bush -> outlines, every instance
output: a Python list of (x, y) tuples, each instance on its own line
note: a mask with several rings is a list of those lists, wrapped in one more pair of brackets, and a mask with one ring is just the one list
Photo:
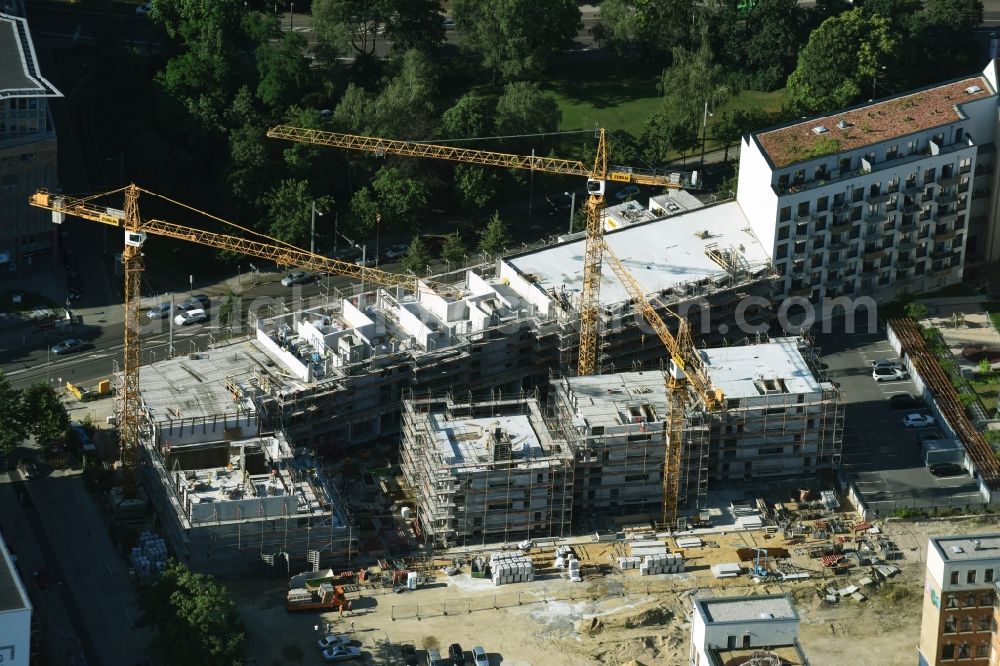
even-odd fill
[(904, 310), (907, 316), (915, 320), (921, 319), (927, 316), (928, 312), (928, 308), (924, 305), (919, 303), (911, 303), (906, 304)]
[(923, 517), (924, 513), (922, 510), (914, 508), (905, 508), (901, 509), (897, 509), (892, 515), (894, 517), (905, 520), (911, 520)]

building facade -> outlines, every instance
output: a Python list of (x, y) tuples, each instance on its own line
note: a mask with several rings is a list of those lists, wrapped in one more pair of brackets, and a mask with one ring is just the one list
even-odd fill
[[(837, 388), (823, 379), (813, 351), (803, 338), (777, 338), (767, 343), (698, 350), (712, 386), (723, 392), (726, 400), (724, 410), (705, 411), (693, 394), (688, 399), (680, 449), (680, 508), (704, 508), (709, 487), (774, 478), (817, 478), (839, 469), (843, 432), (843, 408)], [(663, 372), (655, 371), (566, 378), (556, 381), (550, 394), (554, 419), (575, 455), (574, 511), (579, 517), (596, 511), (608, 515), (650, 514), (661, 515), (668, 398)]]
[(57, 233), (48, 213), (31, 207), (27, 203), (30, 194), (42, 187), (54, 190), (58, 187), (57, 168), (57, 136), (48, 100), (63, 96), (41, 73), (22, 3), (18, 1), (4, 3), (12, 13), (0, 13), (0, 90), (0, 272), (21, 270), (46, 255), (54, 262)]
[(31, 655), (31, 646), (32, 604), (2, 535), (0, 535), (0, 662), (6, 666), (28, 666)]
[(995, 632), (995, 583), (1000, 580), (1000, 534), (929, 537), (920, 641), (917, 647), (920, 666), (937, 666), (957, 663), (984, 666), (991, 662), (991, 648)]
[(1000, 260), (993, 167), (997, 129), (997, 63), (991, 62), (981, 74), (755, 133), (743, 137), (737, 198), (759, 239), (771, 253), (779, 276), (779, 295), (804, 297), (815, 303), (826, 297), (929, 291), (961, 281), (966, 263)]

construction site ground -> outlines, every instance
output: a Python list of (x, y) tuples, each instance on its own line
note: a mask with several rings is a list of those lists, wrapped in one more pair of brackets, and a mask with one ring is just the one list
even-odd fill
[[(800, 641), (813, 666), (854, 663), (912, 664), (919, 631), (927, 535), (978, 532), (995, 529), (992, 516), (912, 523), (895, 521), (877, 524), (884, 534), (896, 543), (903, 557), (889, 562), (902, 571), (877, 588), (863, 588), (864, 602), (847, 597), (834, 604), (823, 600), (827, 586), (840, 590), (871, 574), (868, 567), (853, 566), (845, 576), (825, 572), (819, 560), (801, 554), (808, 547), (834, 542), (836, 538), (787, 543), (780, 534), (767, 539), (762, 531), (704, 535), (706, 547), (685, 550), (685, 573), (640, 577), (637, 570), (621, 571), (611, 568), (610, 558), (622, 554), (624, 543), (585, 543), (574, 547), (582, 561), (584, 582), (572, 583), (551, 567), (552, 549), (535, 549), (531, 552), (538, 566), (535, 581), (494, 587), (491, 580), (471, 578), (467, 572), (449, 576), (438, 569), (452, 561), (443, 559), (429, 565), (437, 571), (434, 582), (415, 591), (395, 593), (390, 589), (361, 589), (349, 591), (354, 613), (288, 613), (284, 608), (285, 585), (277, 581), (232, 584), (247, 630), (249, 654), (259, 666), (323, 663), (315, 642), (327, 625), (335, 633), (352, 633), (368, 664), (400, 663), (399, 644), (410, 641), (418, 650), (439, 649), (445, 655), (449, 645), (458, 641), (466, 650), (481, 644), (490, 655), (491, 665), (539, 665), (624, 664), (636, 660), (644, 664), (681, 664), (688, 661), (691, 595), (732, 595), (787, 592), (792, 595), (801, 618)], [(798, 582), (755, 582), (746, 575), (731, 579), (715, 579), (711, 565), (739, 561), (736, 549), (756, 546), (789, 550), (787, 563), (814, 576)]]

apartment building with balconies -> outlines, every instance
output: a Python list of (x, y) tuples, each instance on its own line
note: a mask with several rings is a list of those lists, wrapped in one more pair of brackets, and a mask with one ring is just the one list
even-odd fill
[(779, 276), (776, 291), (779, 295), (802, 297), (816, 303), (827, 297), (928, 291), (961, 281), (966, 261), (1000, 261), (1000, 240), (996, 239), (992, 169), (997, 120), (997, 63), (991, 62), (983, 73), (806, 120), (755, 132), (743, 137), (737, 199), (758, 238), (771, 253)]

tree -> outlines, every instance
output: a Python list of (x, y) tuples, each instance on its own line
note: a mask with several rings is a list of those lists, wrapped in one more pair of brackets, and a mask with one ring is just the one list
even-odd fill
[(733, 145), (740, 141), (743, 135), (749, 132), (766, 126), (770, 117), (767, 113), (760, 109), (754, 108), (749, 110), (741, 109), (724, 112), (711, 127), (711, 136), (724, 145), (724, 161), (728, 161), (728, 152)]
[(451, 264), (458, 264), (462, 262), (466, 255), (466, 248), (459, 234), (456, 232), (447, 236), (442, 246), (441, 255), (443, 259)]
[(296, 32), (286, 32), (283, 39), (278, 45), (264, 44), (259, 47), (256, 54), (259, 79), (257, 90), (257, 97), (273, 111), (283, 110), (300, 100), (311, 79), (310, 63), (304, 54), (308, 44), (306, 38)]
[(466, 37), (462, 47), (480, 54), (484, 68), (491, 70), (494, 84), (498, 73), (507, 78), (514, 78), (541, 71), (549, 58), (569, 46), (582, 26), (581, 14), (576, 0), (548, 0), (542, 3), (535, 0), (452, 0), (451, 11), (457, 26)]
[[(600, 21), (592, 29), (592, 34), (599, 44), (613, 48), (620, 55), (637, 57), (643, 60), (660, 61), (669, 56), (673, 48), (689, 46), (692, 32), (688, 30), (695, 11), (693, 0), (602, 0), (600, 7)], [(699, 3), (699, 11), (704, 11), (704, 3)]]
[(504, 91), (497, 101), (496, 108), (496, 130), (498, 134), (527, 134), (553, 132), (557, 129), (561, 120), (561, 113), (555, 100), (543, 92), (537, 83), (520, 81), (505, 86)]
[(399, 167), (382, 167), (371, 184), (378, 201), (378, 213), (380, 213), (384, 229), (405, 229), (416, 230), (420, 218), (426, 209), (430, 198), (429, 188), (423, 180), (407, 177)]
[(800, 53), (796, 69), (788, 79), (789, 102), (797, 113), (812, 113), (825, 112), (849, 105), (862, 99), (880, 65), (893, 59), (897, 40), (890, 30), (889, 20), (879, 15), (866, 16), (862, 8), (858, 8), (828, 19), (812, 32), (808, 42)]
[(398, 61), (398, 71), (385, 81), (383, 89), (371, 106), (372, 125), (380, 136), (414, 138), (429, 137), (436, 124), (435, 103), (437, 96), (437, 67), (424, 52), (411, 48)]
[(270, 222), (268, 230), (269, 235), (279, 240), (299, 248), (308, 247), (312, 207), (314, 200), (321, 211), (331, 203), (324, 197), (315, 197), (310, 194), (307, 180), (284, 179), (268, 192), (264, 198)]
[(727, 41), (726, 48), (730, 50), (731, 63), (735, 68), (748, 74), (742, 80), (755, 89), (768, 90), (781, 87), (795, 66), (798, 53), (805, 41), (806, 13), (797, 0), (759, 0), (747, 13), (741, 29)]
[(657, 163), (664, 163), (670, 161), (672, 152), (683, 154), (699, 145), (699, 127), (694, 122), (680, 118), (672, 118), (669, 114), (662, 112), (655, 112), (646, 122), (642, 141), (648, 160)]
[(425, 244), (419, 236), (415, 236), (412, 240), (402, 261), (402, 267), (406, 270), (418, 275), (424, 274), (431, 259), (429, 252)]
[(912, 45), (903, 56), (900, 71), (905, 73), (918, 72), (906, 82), (912, 85), (919, 85), (966, 73), (971, 67), (980, 67), (981, 50), (973, 32), (983, 19), (983, 7), (980, 0), (927, 0), (921, 10), (911, 15), (906, 23), (909, 27), (908, 44)]
[(328, 62), (334, 62), (337, 55), (348, 54), (370, 57), (374, 55), (378, 26), (384, 25), (391, 10), (390, 3), (385, 0), (313, 0), (311, 5), (313, 26), (313, 30), (318, 43), (316, 49), (317, 56)]
[(22, 392), (12, 387), (6, 375), (0, 370), (0, 456), (6, 456), (18, 446), (27, 437), (27, 428), (21, 418), (23, 414), (22, 401)]
[[(441, 132), (447, 138), (471, 138), (493, 134), (496, 128), (496, 103), (474, 92), (470, 92), (458, 99), (456, 103), (441, 115)], [(475, 209), (487, 206), (496, 201), (503, 179), (503, 172), (495, 168), (469, 164), (459, 164), (455, 166), (454, 181), (455, 190), (463, 207)]]
[(387, 39), (391, 42), (393, 51), (405, 51), (411, 49), (430, 51), (439, 46), (444, 39), (444, 28), (440, 12), (441, 6), (439, 0), (395, 0), (393, 4), (394, 10), (390, 13), (385, 30)]
[(733, 198), (737, 195), (739, 170), (739, 163), (737, 161), (733, 175), (726, 178), (721, 182), (715, 196), (720, 200)]
[(502, 253), (506, 248), (510, 241), (506, 226), (501, 219), (498, 210), (490, 219), (483, 233), (478, 250), (492, 256)]
[(350, 208), (353, 226), (360, 231), (367, 234), (375, 230), (379, 213), (379, 204), (371, 188), (366, 186), (356, 190), (352, 196), (350, 204)]
[(239, 0), (154, 0), (152, 17), (164, 26), (168, 36), (179, 41), (181, 45), (180, 53), (170, 59), (163, 70), (157, 76), (157, 80), (170, 95), (182, 103), (189, 113), (205, 127), (220, 128), (221, 115), (239, 84), (237, 61), (240, 45), (248, 41), (242, 26), (247, 7)]
[(658, 86), (663, 99), (661, 110), (675, 124), (692, 124), (701, 125), (706, 102), (711, 110), (725, 103), (735, 92), (723, 68), (712, 62), (712, 55), (708, 47), (703, 45), (696, 53), (679, 48), (674, 50), (674, 64), (662, 72)]
[(152, 648), (168, 663), (203, 664), (207, 666), (237, 666), (242, 664), (245, 635), (236, 606), (227, 588), (211, 576), (193, 573), (181, 563), (171, 560), (161, 574), (149, 585), (140, 590), (139, 603), (142, 613), (138, 626), (153, 626), (155, 631)]
[(39, 382), (29, 387), (25, 392), (23, 398), (23, 411), (25, 422), (36, 441), (44, 447), (60, 446), (65, 444), (69, 431), (70, 419), (66, 409), (55, 390), (48, 382)]

